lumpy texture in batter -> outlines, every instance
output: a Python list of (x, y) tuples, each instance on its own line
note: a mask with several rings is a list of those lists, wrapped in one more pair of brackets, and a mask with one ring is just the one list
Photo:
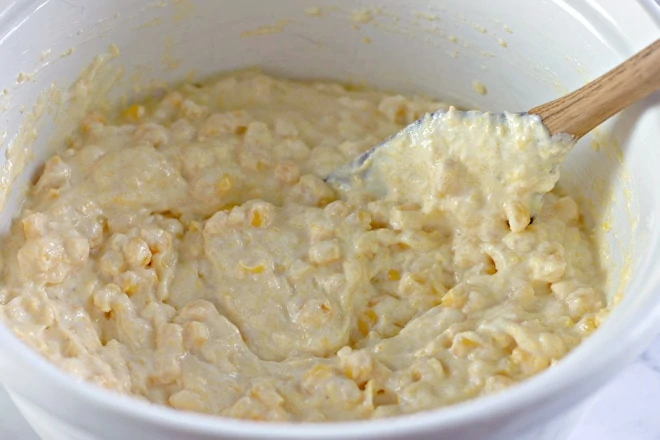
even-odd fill
[(0, 316), (16, 334), (61, 368), (101, 386), (175, 408), (246, 419), (282, 421), (334, 421), (383, 417), (431, 409), (501, 390), (552, 365), (593, 331), (605, 314), (598, 262), (575, 201), (553, 190), (569, 141), (550, 138), (536, 119), (523, 116), (462, 115), (454, 110), (425, 118), (421, 136), (405, 132), (371, 155), (356, 174), (329, 174), (428, 112), (449, 108), (442, 103), (322, 82), (306, 83), (273, 78), (256, 72), (242, 72), (200, 85), (187, 85), (115, 115), (89, 114), (61, 152), (47, 161), (10, 233), (2, 239), (2, 281), (0, 289)]

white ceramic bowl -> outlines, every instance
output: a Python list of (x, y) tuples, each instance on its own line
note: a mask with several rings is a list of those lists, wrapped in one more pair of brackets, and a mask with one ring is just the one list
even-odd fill
[[(54, 82), (67, 89), (93, 57), (116, 43), (122, 53), (113, 63), (125, 69), (124, 79), (110, 93), (115, 98), (153, 79), (180, 80), (194, 68), (197, 76), (257, 64), (271, 71), (304, 78), (319, 77), (368, 82), (377, 86), (407, 92), (422, 92), (461, 103), (491, 109), (524, 110), (585, 83), (660, 36), (660, 20), (652, 0), (560, 0), (537, 2), (526, 0), (397, 0), (375, 14), (372, 21), (358, 24), (349, 18), (355, 9), (383, 6), (383, 1), (318, 0), (312, 3), (303, 0), (181, 1), (128, 0), (100, 1), (74, 0), (0, 1), (0, 92), (0, 116), (0, 144), (6, 153), (24, 120), (22, 110), (34, 107), (39, 92)], [(505, 393), (422, 414), (388, 420), (326, 425), (277, 425), (227, 420), (179, 412), (110, 393), (63, 374), (21, 343), (0, 324), (0, 379), (22, 412), (44, 439), (132, 439), (345, 438), (534, 440), (565, 439), (580, 415), (581, 403), (643, 349), (660, 323), (660, 144), (660, 112), (657, 95), (617, 117), (580, 143), (565, 165), (563, 184), (583, 193), (596, 218), (605, 219), (613, 228), (603, 234), (610, 253), (610, 297), (625, 288), (625, 297), (602, 328), (555, 367)], [(34, 156), (13, 187), (20, 188), (53, 146), (48, 142), (55, 132), (51, 114), (43, 115), (37, 139), (30, 147)], [(5, 231), (18, 206), (15, 190), (0, 214), (0, 227)], [(473, 92), (472, 81), (482, 81), (490, 91), (484, 97)], [(321, 7), (321, 17), (307, 10), (313, 7)]]

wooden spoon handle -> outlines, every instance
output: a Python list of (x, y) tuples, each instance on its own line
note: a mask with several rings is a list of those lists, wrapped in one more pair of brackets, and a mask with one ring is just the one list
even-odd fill
[(658, 40), (625, 62), (594, 81), (575, 91), (561, 98), (531, 109), (528, 113), (539, 115), (551, 134), (566, 133), (573, 135), (577, 140), (613, 115), (637, 101), (660, 89), (660, 40)]

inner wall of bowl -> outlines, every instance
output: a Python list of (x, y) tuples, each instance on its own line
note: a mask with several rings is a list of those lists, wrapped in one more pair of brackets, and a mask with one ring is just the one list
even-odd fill
[[(618, 63), (627, 48), (620, 46), (620, 38), (588, 1), (553, 2), (457, 0), (429, 1), (401, 0), (385, 8), (378, 2), (280, 0), (272, 3), (259, 0), (229, 1), (132, 1), (97, 2), (52, 0), (20, 6), (30, 9), (29, 18), (0, 39), (0, 58), (5, 66), (0, 73), (0, 110), (7, 130), (2, 149), (23, 147), (12, 140), (26, 121), (25, 116), (37, 103), (39, 93), (55, 83), (58, 90), (66, 91), (93, 59), (114, 43), (121, 53), (111, 64), (125, 71), (108, 96), (111, 103), (146, 93), (156, 84), (202, 78), (223, 71), (258, 65), (270, 72), (300, 78), (325, 78), (371, 85), (404, 93), (423, 93), (461, 105), (497, 111), (523, 111), (578, 87)], [(658, 135), (652, 120), (636, 121), (641, 111), (632, 111), (600, 128), (594, 135), (585, 138), (568, 159), (561, 184), (572, 192), (578, 191), (588, 211), (588, 217), (609, 256), (606, 263), (611, 273), (608, 294), (610, 298), (622, 290), (623, 282), (646, 255), (645, 238), (650, 234), (655, 200), (640, 206), (637, 195), (653, 193), (652, 170), (660, 162), (649, 141)], [(37, 140), (28, 144), (33, 160), (22, 171), (0, 216), (0, 228), (6, 230), (20, 203), (22, 189), (38, 167), (58, 146), (52, 112), (41, 116)], [(11, 12), (0, 17), (0, 28), (11, 29)], [(487, 94), (479, 94), (475, 81), (485, 86)]]

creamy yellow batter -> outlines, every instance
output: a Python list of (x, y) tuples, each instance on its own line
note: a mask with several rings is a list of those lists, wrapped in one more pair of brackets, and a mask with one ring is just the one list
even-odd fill
[(431, 409), (500, 390), (552, 365), (595, 329), (605, 314), (599, 263), (574, 200), (553, 190), (561, 161), (570, 144), (561, 139), (550, 139), (537, 121), (524, 117), (462, 116), (454, 110), (427, 122), (435, 127), (437, 136), (417, 137), (404, 135), (371, 157), (369, 176), (344, 186), (324, 181), (331, 172), (430, 111), (449, 108), (441, 103), (323, 82), (306, 83), (274, 78), (255, 72), (241, 72), (202, 85), (188, 85), (142, 104), (132, 105), (118, 115), (89, 114), (61, 152), (47, 161), (9, 235), (2, 238), (2, 283), (0, 289), (0, 316), (16, 334), (61, 368), (107, 388), (180, 409), (246, 419), (288, 421), (335, 421), (383, 417)]

